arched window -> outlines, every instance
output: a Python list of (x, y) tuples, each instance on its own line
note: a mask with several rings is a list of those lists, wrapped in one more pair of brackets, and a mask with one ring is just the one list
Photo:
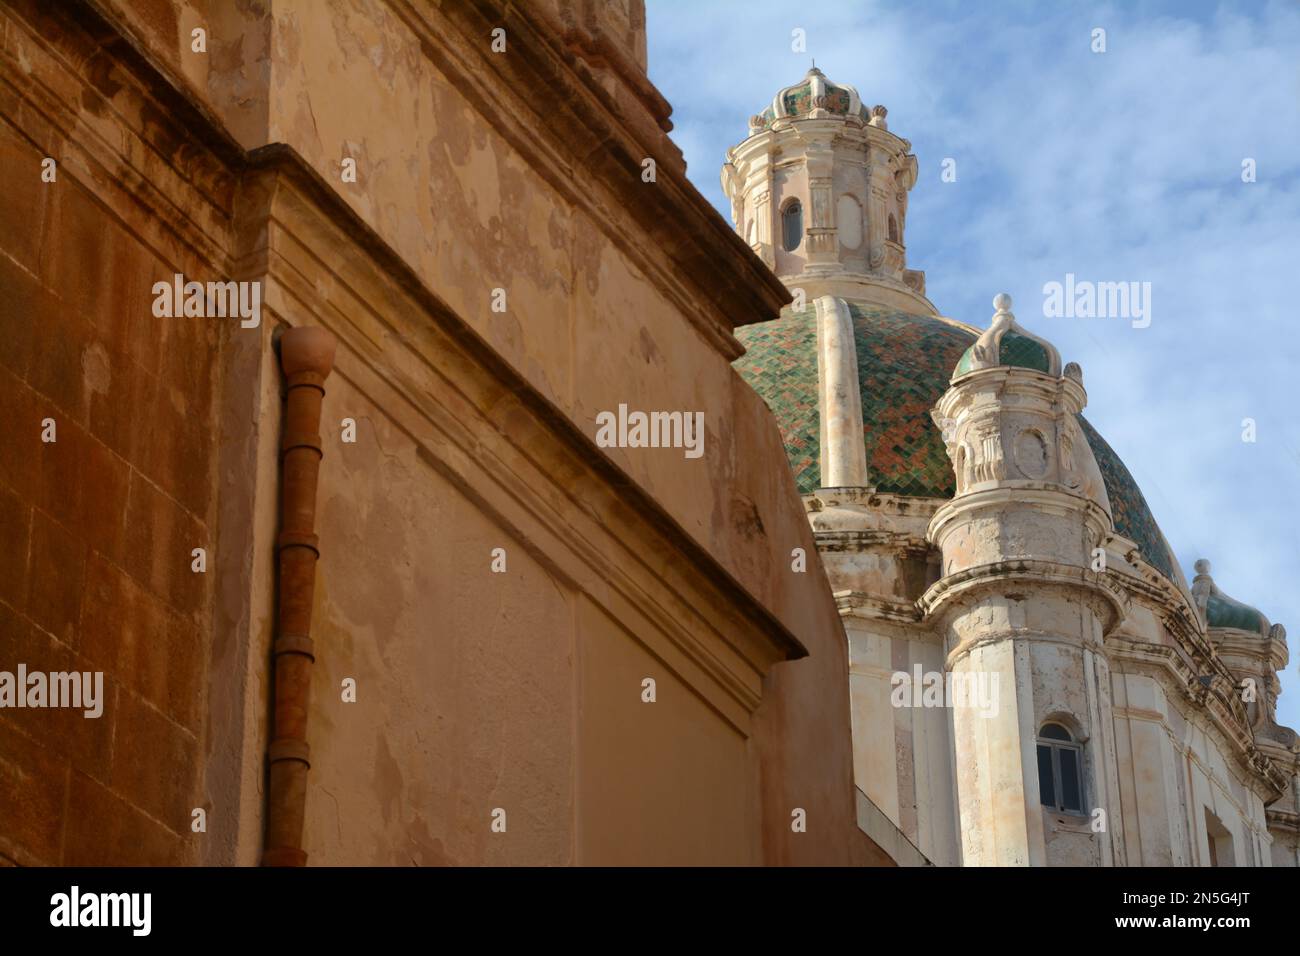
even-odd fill
[(899, 232), (896, 217), (891, 213), (888, 218), (887, 227), (887, 233), (889, 241), (897, 243), (899, 240)]
[(782, 214), (782, 236), (784, 250), (792, 251), (799, 247), (802, 237), (803, 230), (802, 221), (802, 208), (799, 200), (791, 200), (784, 208)]
[(1067, 728), (1058, 723), (1048, 722), (1041, 728), (1037, 741), (1037, 756), (1041, 805), (1060, 811), (1084, 813), (1082, 748)]

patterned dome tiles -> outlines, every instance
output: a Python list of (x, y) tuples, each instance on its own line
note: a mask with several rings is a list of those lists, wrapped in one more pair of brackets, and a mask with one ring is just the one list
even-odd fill
[[(861, 384), (865, 444), (871, 481), (879, 491), (913, 497), (951, 498), (956, 484), (939, 429), (930, 418), (930, 411), (947, 387), (954, 368), (975, 339), (971, 333), (937, 318), (850, 303)], [(799, 492), (808, 494), (820, 487), (820, 430), (815, 313), (811, 308), (773, 321), (744, 327), (735, 332), (748, 352), (733, 365), (770, 407), (778, 421)], [(1174, 560), (1140, 489), (1119, 457), (1082, 415), (1079, 422), (1098, 462), (1110, 501), (1117, 532), (1137, 543), (1145, 560), (1172, 580)], [(1037, 356), (1018, 356), (1032, 368)]]

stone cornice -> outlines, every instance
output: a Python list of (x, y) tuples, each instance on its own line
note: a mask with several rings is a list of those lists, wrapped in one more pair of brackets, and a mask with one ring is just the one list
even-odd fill
[(806, 513), (822, 550), (836, 551), (859, 546), (874, 550), (885, 549), (901, 555), (924, 558), (938, 553), (925, 537), (928, 520), (942, 503), (939, 499), (923, 499), (877, 492), (869, 488), (821, 488), (816, 493), (803, 495)]
[[(1184, 592), (1172, 582), (1144, 561), (1135, 546), (1124, 558), (1138, 571), (1138, 575), (1108, 568), (1107, 573), (1118, 587), (1133, 598), (1144, 602), (1154, 610), (1156, 616), (1177, 647), (1191, 659), (1202, 662), (1205, 668), (1213, 671), (1229, 682), (1234, 682), (1235, 678), (1225, 664), (1219, 660), (1217, 651), (1204, 629), (1203, 622)], [(1142, 642), (1142, 638), (1126, 634), (1122, 626), (1116, 637)]]
[(1054, 586), (1072, 588), (1102, 599), (1111, 614), (1103, 622), (1103, 634), (1108, 634), (1125, 619), (1128, 609), (1128, 598), (1104, 574), (1075, 566), (1037, 559), (1023, 559), (1017, 558), (980, 565), (947, 575), (927, 589), (917, 603), (925, 620), (932, 620), (951, 603), (969, 600), (988, 592), (1005, 593), (1009, 587), (1037, 587)]
[(833, 295), (843, 299), (847, 302), (894, 309), (940, 318), (934, 305), (924, 294), (885, 273), (860, 272), (845, 269), (826, 275), (819, 275), (802, 273), (785, 275), (782, 279), (794, 287), (803, 288), (808, 299), (822, 295)]
[(728, 158), (738, 165), (748, 162), (753, 155), (765, 153), (779, 147), (782, 140), (793, 138), (831, 142), (841, 140), (846, 144), (858, 144), (875, 147), (903, 161), (912, 160), (906, 164), (910, 167), (916, 162), (910, 153), (911, 142), (891, 132), (865, 123), (856, 118), (836, 117), (814, 118), (805, 117), (797, 118), (786, 117), (776, 120), (771, 127), (748, 137), (728, 151)]
[(1275, 830), (1293, 836), (1300, 837), (1300, 813), (1288, 810), (1268, 808), (1266, 812), (1266, 820), (1269, 831)]
[[(529, 4), (528, 8), (538, 19), (548, 23), (556, 34), (588, 64), (595, 66), (607, 66), (638, 100), (651, 119), (665, 132), (671, 131), (673, 127), (670, 117), (673, 108), (648, 78), (645, 66), (633, 58), (597, 23), (580, 24), (574, 10), (561, 10), (559, 16), (543, 4)], [(594, 30), (587, 29), (589, 24)]]
[(872, 620), (886, 621), (891, 623), (915, 625), (921, 623), (921, 613), (913, 602), (886, 599), (858, 591), (837, 591), (835, 595), (836, 604), (842, 616)]
[(1267, 664), (1274, 671), (1284, 670), (1289, 660), (1289, 652), (1285, 641), (1271, 638), (1266, 638), (1255, 632), (1229, 628), (1209, 628), (1206, 633), (1220, 655), (1234, 655)]
[(857, 553), (872, 550), (883, 550), (902, 556), (926, 558), (934, 549), (922, 536), (883, 529), (814, 530), (819, 550), (826, 553), (843, 552)]
[(807, 493), (802, 496), (806, 512), (812, 514), (842, 506), (855, 506), (875, 514), (891, 517), (928, 519), (950, 499), (917, 497), (877, 491), (873, 488), (820, 488), (815, 492)]
[[(1256, 743), (1249, 729), (1244, 707), (1235, 691), (1235, 681), (1222, 665), (1204, 660), (1194, 661), (1178, 648), (1112, 635), (1105, 642), (1112, 669), (1122, 673), (1143, 672), (1158, 679), (1167, 690), (1190, 703), (1207, 717), (1239, 764), (1256, 784), (1265, 803), (1271, 803), (1285, 793), (1289, 783), (1288, 778)], [(1197, 673), (1204, 664), (1214, 669), (1212, 674)], [(1204, 676), (1211, 678), (1208, 684), (1200, 679)]]
[(1093, 533), (1094, 539), (1098, 540), (1109, 531), (1111, 523), (1110, 515), (1095, 502), (1090, 499), (1066, 490), (1063, 486), (1047, 482), (1024, 480), (975, 483), (962, 494), (945, 502), (935, 513), (930, 522), (928, 537), (933, 541), (939, 541), (947, 525), (972, 511), (989, 508), (1003, 508), (1014, 507), (1031, 509), (1038, 513), (1060, 515), (1080, 514)]

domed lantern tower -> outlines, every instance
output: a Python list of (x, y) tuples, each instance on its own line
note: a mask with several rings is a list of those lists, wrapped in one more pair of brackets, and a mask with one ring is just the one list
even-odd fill
[(854, 86), (833, 83), (813, 66), (798, 84), (781, 89), (763, 112), (751, 118), (748, 139), (730, 150), (722, 174), (722, 187), (731, 200), (733, 223), (750, 245), (789, 287), (803, 289), (808, 301), (829, 294), (911, 312), (936, 313), (925, 294), (925, 273), (906, 268), (905, 234), (908, 193), (917, 180), (917, 160), (908, 141), (888, 131), (885, 106), (864, 107)]

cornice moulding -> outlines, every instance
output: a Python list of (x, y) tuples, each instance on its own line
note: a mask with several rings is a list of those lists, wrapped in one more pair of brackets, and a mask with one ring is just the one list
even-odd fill
[(1089, 569), (1038, 559), (1027, 558), (1006, 560), (980, 565), (947, 575), (929, 587), (917, 602), (924, 620), (931, 621), (955, 603), (961, 604), (981, 598), (988, 593), (1003, 594), (1010, 587), (1040, 588), (1055, 586), (1079, 590), (1102, 599), (1111, 612), (1103, 624), (1103, 635), (1109, 634), (1125, 620), (1128, 612), (1128, 601), (1122, 590), (1107, 579), (1104, 572), (1094, 572)]
[(1190, 702), (1204, 713), (1221, 736), (1225, 751), (1235, 754), (1238, 763), (1261, 789), (1266, 803), (1278, 799), (1288, 788), (1288, 778), (1268, 757), (1255, 741), (1239, 698), (1224, 692), (1224, 686), (1234, 686), (1233, 678), (1224, 670), (1218, 675), (1221, 679), (1214, 688), (1205, 688), (1200, 681), (1200, 675), (1189, 660), (1174, 647), (1112, 637), (1105, 641), (1113, 669), (1121, 673), (1144, 673), (1159, 680), (1166, 691)]

